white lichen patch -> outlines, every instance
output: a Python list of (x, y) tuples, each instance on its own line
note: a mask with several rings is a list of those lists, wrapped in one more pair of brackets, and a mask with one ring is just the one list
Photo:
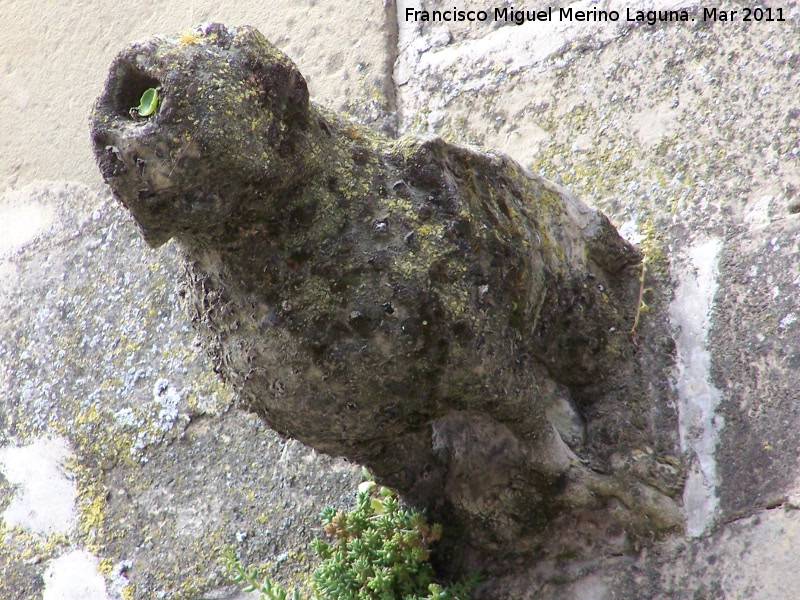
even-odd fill
[(99, 571), (99, 560), (88, 552), (80, 550), (76, 550), (49, 561), (43, 577), (45, 585), (42, 600), (110, 600), (106, 590), (105, 579)]
[(191, 420), (186, 411), (186, 403), (183, 399), (186, 394), (185, 388), (179, 391), (174, 388), (166, 378), (159, 378), (152, 387), (152, 401), (136, 407), (126, 406), (112, 413), (113, 420), (118, 427), (120, 435), (126, 436), (130, 441), (129, 453), (131, 457), (140, 462), (144, 463), (148, 461), (145, 450), (149, 445), (160, 443), (170, 438), (169, 433), (179, 424), (186, 425)]
[(670, 319), (677, 332), (677, 389), (679, 397), (679, 422), (681, 450), (690, 455), (690, 467), (684, 490), (684, 505), (687, 519), (686, 530), (690, 536), (700, 536), (714, 520), (718, 505), (716, 490), (717, 478), (715, 456), (718, 433), (722, 426), (721, 417), (714, 413), (722, 395), (711, 381), (711, 356), (708, 346), (708, 334), (711, 323), (711, 312), (717, 287), (717, 261), (722, 244), (718, 238), (696, 242), (689, 250), (684, 261), (677, 264), (675, 270), (678, 283), (673, 301), (670, 307)]
[(0, 256), (21, 248), (50, 226), (55, 216), (55, 210), (38, 202), (29, 202), (30, 191), (28, 189), (15, 192), (8, 192), (0, 198)]
[(635, 220), (629, 220), (619, 226), (619, 232), (621, 236), (632, 244), (638, 246), (644, 241), (644, 237), (639, 230), (639, 226)]
[(76, 508), (77, 488), (75, 482), (64, 469), (64, 464), (72, 455), (67, 443), (63, 438), (42, 438), (27, 446), (0, 448), (0, 470), (8, 481), (17, 489), (11, 502), (3, 514), (3, 519), (8, 526), (18, 526), (41, 535), (58, 534), (67, 534), (76, 523), (77, 515)]
[(780, 320), (779, 325), (780, 329), (785, 329), (789, 327), (797, 321), (797, 317), (795, 313), (790, 313)]
[(112, 595), (122, 597), (125, 593), (125, 589), (132, 585), (126, 574), (128, 570), (132, 568), (133, 564), (132, 561), (126, 560), (120, 562), (115, 565), (109, 577), (109, 588)]
[[(0, 448), (0, 471), (17, 490), (3, 517), (5, 525), (22, 528), (42, 536), (62, 535), (67, 536), (74, 534), (78, 525), (78, 491), (75, 479), (65, 469), (65, 463), (76, 459), (66, 440), (59, 437), (40, 438), (28, 446)], [(98, 569), (99, 559), (86, 551), (74, 550), (49, 561), (42, 576), (45, 584), (42, 600), (107, 600), (105, 579)], [(130, 583), (124, 573), (130, 566), (130, 562), (121, 562), (110, 576), (116, 599), (122, 596), (123, 591)]]
[(160, 406), (156, 421), (154, 424), (157, 429), (163, 432), (167, 432), (174, 426), (178, 416), (178, 408), (181, 399), (180, 395), (170, 384), (168, 380), (162, 378), (156, 382), (153, 389), (154, 401)]

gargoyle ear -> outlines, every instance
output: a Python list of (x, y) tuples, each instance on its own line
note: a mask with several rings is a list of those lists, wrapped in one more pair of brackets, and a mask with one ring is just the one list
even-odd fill
[(294, 64), (284, 55), (268, 61), (253, 57), (249, 62), (252, 73), (252, 78), (258, 89), (259, 99), (263, 106), (271, 111), (273, 115), (287, 125), (305, 122), (309, 105), (309, 93), (305, 79)]

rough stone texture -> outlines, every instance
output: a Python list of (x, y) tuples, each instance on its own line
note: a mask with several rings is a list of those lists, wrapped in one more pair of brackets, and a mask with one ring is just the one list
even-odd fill
[[(704, 479), (693, 451), (685, 457), (704, 491), (719, 491), (718, 506), (697, 539), (677, 536), (620, 558), (574, 563), (567, 556), (524, 568), (494, 587), (509, 590), (510, 598), (750, 598), (768, 600), (791, 597), (799, 585), (795, 450), (782, 442), (793, 424), (792, 322), (781, 328), (795, 284), (788, 243), (774, 252), (765, 226), (789, 236), (783, 226), (796, 219), (785, 207), (797, 201), (800, 172), (796, 102), (799, 77), (796, 41), (800, 27), (796, 1), (783, 5), (787, 23), (703, 23), (624, 27), (602, 32), (592, 25), (506, 26), (492, 39), (493, 26), (437, 32), (435, 38), (413, 27), (397, 51), (401, 58), (394, 71), (403, 121), (415, 130), (442, 134), (456, 143), (473, 142), (506, 152), (523, 165), (564, 186), (613, 217), (626, 237), (653, 255), (646, 284), (658, 291), (644, 296), (652, 311), (642, 316), (640, 338), (659, 333), (668, 353), (671, 309), (673, 289), (696, 277), (692, 249), (717, 241), (721, 246), (717, 283), (723, 304), (713, 310), (707, 340), (696, 349), (711, 354), (710, 384), (722, 394), (715, 427), (729, 420), (702, 461), (717, 467), (716, 481)], [(329, 78), (360, 98), (358, 59), (347, 50), (375, 30), (350, 17), (321, 9), (329, 4), (317, 1), (315, 19), (299, 19), (295, 1), (278, 10), (259, 2), (171, 2), (167, 4), (109, 3), (27, 3), (1, 0), (0, 81), (6, 98), (0, 109), (2, 145), (2, 182), (14, 186), (14, 211), (0, 215), (0, 253), (16, 248), (37, 231), (30, 224), (54, 219), (40, 185), (28, 189), (23, 185), (41, 179), (65, 179), (93, 185), (100, 182), (85, 134), (86, 113), (102, 84), (110, 59), (125, 43), (161, 32), (180, 31), (205, 20), (253, 24), (292, 56), (310, 80), (311, 95), (336, 109), (344, 105), (337, 89), (316, 87), (330, 55), (343, 58)], [(47, 560), (70, 550), (17, 534), (3, 540), (3, 597), (40, 599)], [(152, 598), (156, 583), (144, 585), (144, 572), (164, 566), (151, 551), (139, 550), (128, 575), (138, 598)], [(172, 573), (158, 584), (168, 598), (232, 598), (231, 587), (212, 593), (180, 592), (186, 577)], [(33, 327), (37, 296), (17, 304), (11, 328), (24, 332)], [(183, 541), (153, 532), (153, 549), (184, 557)], [(444, 49), (457, 59), (450, 70), (428, 71)], [(113, 554), (97, 549), (98, 556), (117, 564), (137, 551), (135, 546)], [(3, 370), (19, 370), (20, 356), (12, 347), (3, 358)], [(0, 476), (0, 507), (4, 510), (15, 490)], [(685, 357), (677, 357), (675, 376), (655, 378), (667, 390), (676, 382)], [(762, 262), (755, 277), (735, 268), (740, 257), (746, 262)], [(220, 442), (213, 429), (199, 447), (211, 454)], [(274, 523), (268, 518), (248, 525), (255, 535)], [(401, 63), (406, 41), (415, 45), (413, 61)], [(364, 11), (352, 3), (361, 18), (382, 14), (381, 5)], [(18, 423), (37, 418), (34, 407), (27, 403)], [(253, 562), (284, 557), (255, 549)], [(663, 430), (677, 434), (679, 426), (664, 414)], [(160, 364), (150, 355), (143, 355), (141, 369)], [(737, 453), (739, 446), (755, 459), (755, 469)], [(316, 461), (308, 454), (295, 465), (312, 468)], [(133, 514), (137, 495), (118, 508)], [(17, 394), (0, 399), (4, 408), (19, 401)], [(45, 256), (59, 257), (59, 246), (47, 246)], [(481, 41), (487, 46), (462, 46), (464, 38)], [(760, 306), (746, 305), (748, 296), (762, 297)], [(315, 484), (300, 477), (293, 490)], [(82, 354), (70, 351), (68, 361), (82, 361)], [(763, 363), (741, 348), (763, 353)], [(536, 58), (525, 68), (518, 66), (530, 54)], [(131, 250), (147, 251), (131, 237)], [(254, 450), (245, 442), (231, 452)], [(4, 287), (19, 280), (4, 276)], [(292, 514), (289, 505), (276, 521)], [(150, 388), (144, 401), (155, 402)]]
[[(158, 257), (144, 248), (134, 226), (122, 217), (112, 200), (80, 185), (47, 185), (2, 197), (0, 215), (7, 216), (21, 196), (51, 215), (50, 223), (27, 246), (7, 254), (2, 263), (0, 352), (0, 445), (27, 444), (41, 436), (59, 434), (67, 439), (75, 457), (67, 464), (79, 488), (77, 526), (66, 535), (33, 535), (20, 526), (5, 527), (0, 563), (14, 575), (0, 579), (0, 598), (33, 598), (41, 591), (43, 566), (72, 543), (90, 549), (105, 561), (107, 575), (111, 566), (131, 560), (127, 574), (137, 597), (152, 598), (161, 591), (171, 597), (198, 597), (199, 592), (226, 584), (220, 570), (219, 548), (235, 543), (254, 562), (270, 562), (287, 577), (295, 567), (275, 560), (286, 552), (303, 557), (321, 506), (348, 503), (361, 474), (346, 463), (317, 457), (297, 443), (282, 441), (253, 417), (231, 410), (231, 394), (213, 375), (177, 303), (176, 282), (181, 271), (172, 247)], [(6, 489), (0, 507), (4, 511), (12, 495)]]
[[(555, 550), (548, 521), (575, 509), (598, 517), (607, 508), (609, 521), (640, 536), (680, 526), (680, 509), (661, 491), (678, 491), (647, 466), (643, 448), (655, 447), (649, 396), (635, 363), (634, 330), (640, 289), (640, 255), (618, 235), (603, 215), (507, 159), (434, 140), (402, 139), (394, 143), (309, 104), (305, 80), (293, 64), (254, 29), (213, 24), (194, 30), (189, 37), (160, 37), (130, 46), (115, 59), (93, 117), (92, 134), (99, 167), (116, 197), (133, 215), (147, 242), (156, 247), (174, 236), (185, 253), (189, 315), (220, 373), (230, 382), (245, 406), (278, 431), (326, 453), (365, 464), (379, 479), (444, 522), (448, 548), (475, 549), (481, 568), (501, 568), (509, 556), (578, 551), (562, 536)], [(557, 412), (553, 390), (586, 425), (586, 442), (569, 450), (545, 412)], [(160, 109), (150, 117), (129, 114), (143, 90), (160, 89)], [(622, 418), (636, 426), (620, 433)]]
[[(599, 206), (653, 259), (647, 281), (656, 290), (645, 297), (653, 310), (643, 318), (643, 328), (658, 327), (658, 318), (673, 318), (675, 340), (690, 321), (703, 317), (704, 299), (689, 300), (663, 313), (680, 287), (697, 287), (699, 270), (720, 272), (710, 277), (719, 287), (709, 320), (712, 325), (678, 359), (672, 384), (676, 386), (694, 358), (708, 353), (706, 381), (694, 380), (700, 388), (676, 399), (680, 408), (692, 407), (704, 388), (719, 392), (719, 406), (708, 415), (681, 414), (681, 442), (694, 484), (686, 487), (683, 500), (703, 508), (692, 532), (702, 538), (674, 546), (657, 545), (633, 563), (604, 564), (601, 578), (594, 567), (545, 565), (517, 580), (510, 597), (660, 598), (665, 597), (784, 597), (783, 581), (798, 582), (796, 563), (768, 543), (796, 545), (793, 505), (797, 474), (793, 429), (796, 392), (791, 368), (795, 278), (792, 204), (800, 181), (797, 113), (792, 101), (800, 81), (797, 50), (792, 41), (799, 29), (797, 5), (785, 6), (786, 23), (702, 23), (702, 16), (687, 24), (626, 27), (571, 26), (486, 28), (483, 36), (452, 27), (449, 34), (423, 27), (400, 28), (400, 57), (395, 74), (405, 127), (500, 149)], [(711, 245), (723, 248), (710, 265), (694, 261), (697, 248)], [(736, 520), (779, 504), (788, 509), (767, 511), (768, 519)], [(631, 569), (638, 575), (626, 585), (622, 583)], [(564, 576), (576, 582), (563, 585), (552, 582)]]
[[(724, 423), (717, 452), (721, 481), (719, 486), (720, 508), (726, 518), (748, 514), (755, 508), (770, 508), (784, 503), (797, 483), (798, 412), (797, 395), (797, 369), (800, 354), (796, 292), (800, 279), (797, 256), (800, 239), (800, 222), (795, 216), (779, 219), (766, 227), (748, 231), (723, 253), (720, 263), (720, 275), (727, 283), (717, 297), (715, 325), (711, 345), (720, 351), (714, 364), (714, 376), (718, 386), (727, 391), (718, 413)], [(736, 326), (743, 321), (760, 324), (757, 329)]]
[(12, 185), (18, 188), (38, 180), (79, 181), (91, 185), (101, 184), (90, 148), (85, 142), (88, 112), (100, 89), (108, 64), (124, 43), (152, 36), (156, 32), (183, 31), (204, 22), (215, 21), (255, 25), (280, 47), (288, 51), (307, 76), (312, 95), (326, 98), (331, 107), (351, 113), (380, 130), (394, 128), (394, 92), (389, 67), (394, 59), (396, 44), (396, 20), (380, 0), (352, 3), (329, 0), (272, 0), (268, 2), (229, 0), (200, 0), (156, 1), (145, 4), (131, 0), (122, 0), (111, 5), (100, 1), (65, 4), (57, 0), (42, 0), (33, 5), (23, 0), (1, 0), (0, 5), (4, 18), (0, 24), (0, 86), (5, 100), (0, 104), (3, 143), (10, 151), (0, 153), (0, 190)]
[[(81, 297), (88, 325), (95, 314), (118, 333), (120, 311), (103, 312), (108, 296), (93, 296), (92, 277), (98, 270), (116, 271), (118, 256), (100, 244), (94, 251), (83, 244), (102, 241), (108, 228), (136, 233), (122, 214), (106, 197), (87, 136), (87, 118), (107, 72), (108, 63), (124, 43), (162, 31), (181, 31), (208, 20), (256, 24), (304, 66), (311, 92), (381, 131), (393, 128), (393, 88), (389, 66), (394, 57), (396, 21), (380, 1), (345, 4), (333, 1), (219, 2), (178, 1), (146, 4), (131, 2), (29, 3), (0, 0), (0, 84), (5, 100), (0, 107), (0, 187), (14, 186), (3, 196), (0, 214), (0, 267), (2, 292), (0, 358), (0, 445), (26, 445), (38, 434), (54, 435), (68, 430), (75, 458), (66, 473), (80, 480), (79, 531), (70, 532), (70, 546), (90, 549), (98, 556), (110, 597), (165, 598), (234, 598), (236, 589), (220, 575), (219, 547), (229, 543), (241, 548), (247, 561), (274, 571), (281, 579), (304, 582), (309, 565), (305, 544), (312, 536), (319, 511), (326, 505), (348, 503), (361, 476), (358, 470), (320, 457), (298, 443), (285, 444), (251, 418), (228, 410), (231, 396), (210, 373), (210, 365), (193, 351), (194, 335), (178, 333), (185, 323), (175, 322), (175, 333), (160, 317), (174, 314), (177, 272), (137, 258), (112, 297), (139, 297), (140, 303), (124, 324), (131, 343), (150, 340), (156, 329), (161, 340), (146, 352), (117, 346), (124, 373), (117, 373), (117, 362), (103, 363), (103, 340), (92, 349), (74, 347), (69, 336), (76, 335), (68, 315), (56, 322), (37, 322), (40, 304), (56, 311), (55, 303), (72, 301), (74, 289), (53, 283), (80, 263)], [(22, 527), (0, 537), (0, 598), (41, 599), (51, 561), (70, 552), (60, 537), (41, 538)], [(179, 348), (188, 364), (180, 379), (178, 413), (189, 415), (188, 401), (202, 400), (204, 415), (188, 424), (191, 443), (170, 445), (170, 464), (164, 465), (159, 439), (174, 440), (186, 425), (184, 417), (167, 433), (153, 426), (164, 406), (152, 388), (161, 377), (175, 383), (169, 365), (162, 366), (161, 348)], [(80, 229), (87, 238), (66, 245), (59, 235), (75, 225), (74, 219), (87, 220), (96, 206), (104, 206), (103, 218)], [(124, 449), (136, 446), (135, 456), (109, 465), (96, 455), (119, 436)], [(19, 492), (0, 474), (0, 512), (8, 507)], [(55, 347), (64, 352), (59, 368), (29, 374), (29, 362), (47, 366)], [(266, 464), (258, 484), (248, 484), (247, 467)], [(133, 411), (124, 428), (110, 417), (112, 409)], [(115, 387), (112, 375), (136, 379), (137, 394), (120, 384)], [(17, 251), (28, 243), (33, 257), (20, 270)], [(110, 381), (102, 402), (82, 396)], [(103, 522), (102, 532), (86, 535), (84, 523)], [(131, 561), (122, 574), (131, 582), (129, 589), (113, 570)], [(163, 287), (147, 296), (156, 270)], [(130, 248), (147, 255), (137, 236), (130, 238)], [(185, 477), (185, 465), (196, 464), (204, 469)], [(61, 415), (58, 421), (43, 421), (39, 412)], [(97, 408), (99, 422), (82, 418)], [(222, 504), (233, 510), (222, 522)], [(41, 344), (27, 344), (36, 330)], [(232, 438), (228, 432), (238, 428), (245, 434)], [(184, 528), (186, 535), (161, 534)], [(194, 504), (214, 510), (198, 511)], [(237, 533), (248, 535), (239, 543)]]

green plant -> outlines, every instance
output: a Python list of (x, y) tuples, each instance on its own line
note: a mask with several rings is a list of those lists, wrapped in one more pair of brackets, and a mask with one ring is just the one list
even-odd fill
[(157, 90), (153, 88), (146, 89), (141, 97), (139, 106), (131, 110), (136, 110), (140, 117), (146, 117), (152, 115), (158, 107), (158, 95)]
[(235, 551), (232, 547), (228, 547), (223, 552), (223, 558), (230, 576), (233, 581), (243, 585), (242, 591), (246, 593), (256, 591), (260, 591), (260, 600), (300, 600), (300, 596), (297, 590), (294, 589), (290, 597), (287, 591), (267, 577), (260, 581), (258, 573), (256, 569), (247, 570), (240, 561), (236, 558)]
[[(477, 577), (446, 587), (434, 582), (434, 570), (428, 561), (430, 554), (429, 545), (441, 537), (441, 525), (428, 523), (424, 515), (416, 510), (407, 511), (401, 508), (394, 492), (371, 481), (360, 484), (355, 508), (351, 512), (338, 511), (329, 507), (322, 511), (323, 530), (330, 540), (315, 539), (311, 545), (323, 562), (312, 575), (314, 600), (466, 600), (477, 583)], [(261, 581), (255, 569), (247, 570), (237, 558), (233, 549), (229, 547), (223, 556), (232, 580), (243, 585), (246, 592), (259, 591), (261, 600), (301, 600), (296, 589), (290, 593), (267, 577)]]

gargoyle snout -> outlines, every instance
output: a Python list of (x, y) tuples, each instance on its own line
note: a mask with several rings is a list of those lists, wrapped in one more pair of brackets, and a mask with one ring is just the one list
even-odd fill
[(165, 213), (169, 203), (171, 183), (169, 177), (170, 165), (168, 149), (151, 148), (146, 139), (136, 135), (127, 128), (124, 123), (117, 123), (124, 117), (117, 117), (107, 127), (93, 130), (93, 143), (98, 165), (104, 179), (120, 202), (134, 217), (148, 245), (156, 247), (168, 241), (173, 234), (169, 219)]

